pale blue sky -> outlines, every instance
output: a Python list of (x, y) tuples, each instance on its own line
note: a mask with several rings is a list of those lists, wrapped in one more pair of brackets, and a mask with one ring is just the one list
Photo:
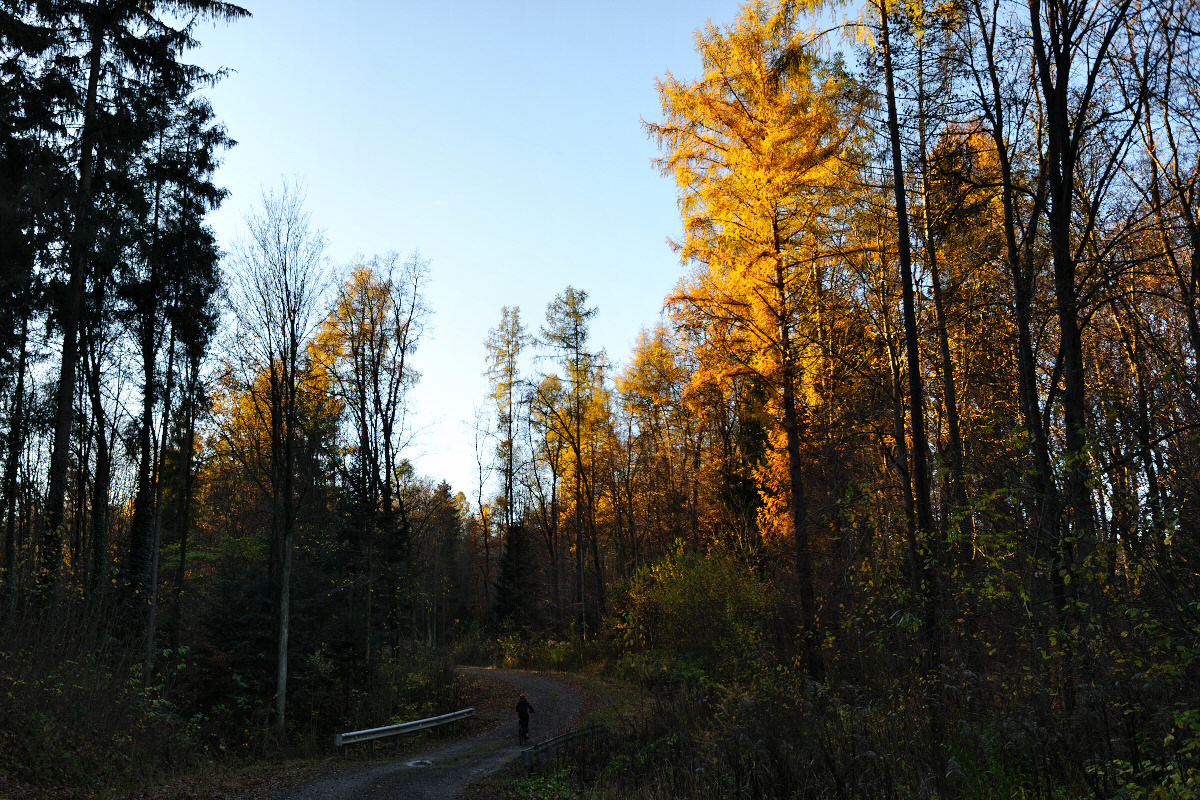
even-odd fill
[(258, 201), (261, 187), (277, 187), (284, 176), (305, 181), (313, 224), (325, 230), (334, 264), (345, 265), (357, 254), (418, 249), (432, 264), (427, 296), (435, 316), (415, 363), (424, 375), (412, 398), (419, 435), (408, 454), (422, 474), (444, 479), (473, 498), (476, 469), (469, 425), (474, 407), (486, 402), (482, 341), (506, 304), (520, 306), (525, 323), (536, 332), (548, 302), (568, 284), (587, 291), (598, 310), (592, 342), (618, 364), (625, 361), (640, 329), (657, 322), (663, 299), (682, 273), (677, 257), (665, 243), (679, 228), (674, 186), (649, 164), (657, 152), (639, 122), (660, 116), (655, 78), (667, 72), (690, 78), (700, 73), (692, 35), (705, 21), (732, 22), (740, 5), (734, 0), (646, 0), (642, 2), (318, 2), (247, 2), (254, 18), (197, 32), (203, 48), (192, 56), (204, 66), (236, 70), (207, 95), (239, 145), (227, 154), (217, 180), (233, 194), (211, 220), (225, 250), (240, 233), (245, 212)]

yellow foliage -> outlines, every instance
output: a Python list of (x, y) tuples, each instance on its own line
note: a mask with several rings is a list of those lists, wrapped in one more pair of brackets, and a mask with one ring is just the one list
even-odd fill
[(696, 36), (705, 71), (700, 79), (686, 83), (669, 75), (659, 82), (664, 121), (647, 127), (665, 153), (656, 164), (677, 182), (685, 233), (677, 248), (692, 269), (672, 299), (673, 319), (694, 347), (693, 390), (711, 386), (724, 396), (737, 396), (737, 383), (747, 381), (766, 392), (765, 400), (749, 412), (762, 414), (771, 450), (754, 472), (764, 502), (758, 518), (766, 544), (781, 544), (804, 501), (789, 474), (786, 435), (805, 437), (808, 426), (832, 419), (837, 412), (827, 411), (857, 378), (830, 379), (839, 370), (852, 370), (842, 351), (871, 352), (859, 347), (865, 334), (856, 306), (848, 253), (857, 246), (849, 210), (860, 196), (866, 91), (838, 63), (819, 56), (815, 33), (799, 28), (789, 3), (749, 3), (735, 23), (719, 28), (710, 24)]
[(659, 83), (665, 122), (647, 127), (667, 153), (656, 163), (679, 184), (685, 235), (679, 246), (682, 257), (696, 267), (675, 298), (692, 324), (705, 328), (708, 356), (695, 378), (699, 381), (719, 381), (732, 374), (752, 372), (776, 384), (802, 376), (805, 362), (818, 356), (820, 337), (813, 333), (831, 287), (830, 260), (839, 250), (838, 213), (856, 167), (862, 90), (833, 63), (820, 60), (808, 35), (794, 29), (772, 4), (750, 4), (734, 25), (720, 30), (710, 24), (696, 39), (705, 67), (705, 77), (686, 85), (669, 75)]

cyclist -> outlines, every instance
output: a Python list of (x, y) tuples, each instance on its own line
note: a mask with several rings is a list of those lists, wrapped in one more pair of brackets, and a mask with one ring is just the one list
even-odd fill
[(521, 694), (516, 705), (516, 711), (519, 721), (519, 734), (522, 741), (528, 740), (529, 719), (529, 715), (535, 711), (532, 705), (528, 700), (525, 694)]

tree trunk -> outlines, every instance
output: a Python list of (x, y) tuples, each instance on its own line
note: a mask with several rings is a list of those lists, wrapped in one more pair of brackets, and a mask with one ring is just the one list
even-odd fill
[(78, 354), (78, 329), (81, 315), (85, 265), (91, 248), (90, 208), (94, 150), (98, 137), (96, 127), (98, 84), (105, 38), (103, 29), (96, 22), (92, 27), (87, 92), (85, 97), (83, 126), (80, 139), (79, 182), (75, 200), (74, 219), (70, 244), (70, 270), (61, 319), (63, 334), (62, 356), (55, 404), (54, 437), (49, 465), (45, 528), (42, 535), (39, 576), (39, 593), (44, 599), (56, 581), (60, 563), (70, 445)]
[(801, 424), (795, 394), (795, 382), (799, 377), (791, 347), (791, 306), (781, 252), (782, 248), (777, 218), (772, 221), (775, 257), (774, 289), (778, 305), (777, 314), (780, 321), (780, 347), (783, 359), (781, 370), (783, 413), (782, 422), (786, 438), (790, 509), (792, 520), (797, 590), (801, 611), (801, 622), (805, 644), (806, 670), (810, 678), (818, 682), (824, 681), (825, 667), (821, 652), (821, 637), (818, 628), (812, 564), (808, 538), (808, 514), (801, 462), (800, 441)]
[(957, 388), (944, 303), (944, 294), (939, 267), (938, 250), (930, 220), (928, 186), (930, 177), (929, 172), (927, 140), (927, 119), (925, 103), (924, 53), (923, 49), (918, 54), (918, 126), (922, 197), (922, 217), (926, 262), (929, 268), (941, 365), (941, 392), (947, 427), (947, 452), (950, 471), (950, 496), (954, 502), (955, 511), (959, 517), (958, 564), (964, 569), (972, 562), (974, 551), (974, 515), (969, 511), (964, 472), (964, 458), (957, 398)]
[[(1140, 332), (1122, 324), (1115, 303), (1110, 309), (1114, 324), (1118, 329), (1125, 354), (1135, 378), (1134, 390), (1136, 401), (1136, 432), (1139, 457), (1146, 480), (1147, 504), (1150, 508), (1154, 556), (1159, 556), (1165, 534), (1163, 497), (1153, 456), (1154, 450), (1150, 434), (1152, 427), (1149, 409), (1149, 384), (1152, 379), (1147, 375), (1148, 371), (1139, 347)], [(1136, 555), (1146, 558), (1144, 537), (1138, 537), (1138, 546), (1143, 550)]]
[(923, 413), (923, 383), (915, 308), (915, 295), (911, 261), (911, 246), (899, 126), (889, 36), (888, 14), (886, 0), (880, 0), (881, 33), (887, 97), (888, 121), (897, 222), (898, 248), (902, 286), (902, 298), (909, 395), (909, 411), (912, 445), (910, 452), (912, 481), (918, 529), (924, 533), (932, 532), (934, 528), (928, 487), (927, 444)]
[[(1045, 110), (1044, 145), (1050, 203), (1046, 215), (1050, 237), (1063, 378), (1062, 400), (1065, 441), (1066, 492), (1072, 530), (1070, 537), (1060, 537), (1056, 551), (1060, 572), (1074, 568), (1076, 543), (1085, 559), (1095, 548), (1094, 508), (1091, 496), (1087, 420), (1086, 376), (1081, 327), (1080, 289), (1077, 285), (1077, 262), (1071, 245), (1077, 166), (1086, 136), (1094, 124), (1088, 113), (1096, 92), (1103, 91), (1105, 78), (1101, 70), (1114, 37), (1123, 28), (1132, 0), (1121, 0), (1102, 17), (1086, 19), (1083, 6), (1071, 0), (1032, 0), (1029, 6), (1034, 71)], [(1077, 54), (1084, 58), (1084, 76), (1072, 73)], [(1093, 230), (1095, 208), (1089, 208), (1085, 231)], [(1135, 126), (1141, 102), (1130, 104)], [(1104, 32), (1098, 39), (1092, 36), (1093, 25)], [(1043, 31), (1042, 18), (1043, 6), (1049, 23)], [(1073, 111), (1069, 106), (1073, 100), (1081, 106)], [(1104, 192), (1104, 182), (1091, 191)], [(1110, 181), (1112, 176), (1102, 175), (1100, 181)]]
[(93, 603), (102, 604), (109, 583), (110, 573), (108, 554), (108, 515), (110, 499), (111, 463), (106, 417), (101, 394), (101, 364), (94, 337), (84, 334), (85, 356), (90, 362), (87, 374), (87, 382), (95, 428), (96, 458), (92, 490), (92, 568), (89, 582)]
[(280, 567), (278, 639), (275, 708), (275, 730), (282, 739), (286, 732), (286, 709), (290, 615), (290, 583), (293, 561), (293, 543), (296, 512), (294, 490), (295, 456), (295, 437), (297, 429), (298, 362), (299, 336), (292, 330), (289, 338), (283, 389), (281, 468), (282, 532)]
[(156, 449), (152, 434), (153, 424), (153, 410), (156, 403), (157, 379), (156, 375), (158, 298), (158, 238), (162, 180), (156, 182), (153, 208), (152, 245), (146, 265), (149, 273), (147, 281), (140, 287), (142, 294), (137, 305), (139, 344), (142, 360), (143, 384), (142, 418), (138, 436), (139, 458), (135, 499), (130, 529), (130, 595), (128, 600), (138, 605), (150, 603), (145, 613), (153, 618), (157, 587), (152, 584), (156, 581), (157, 552), (155, 538), (155, 521), (157, 513), (153, 475), (156, 471)]
[(787, 375), (783, 388), (783, 421), (787, 442), (789, 490), (796, 564), (796, 575), (806, 653), (806, 671), (814, 681), (823, 682), (825, 675), (825, 668), (820, 648), (821, 640), (817, 626), (815, 594), (813, 584), (813, 573), (808, 538), (807, 522), (808, 518), (805, 501), (800, 455), (799, 423), (791, 375)]
[(149, 586), (149, 604), (146, 637), (145, 657), (148, 664), (153, 662), (156, 636), (160, 552), (163, 509), (163, 483), (161, 473), (165, 460), (168, 440), (174, 373), (175, 330), (172, 328), (167, 360), (167, 377), (165, 390), (161, 440), (154, 469), (154, 492), (153, 503), (154, 507), (152, 559)]
[(286, 716), (286, 693), (288, 669), (288, 651), (290, 612), (290, 582), (292, 567), (292, 534), (291, 525), (285, 520), (282, 561), (280, 572), (280, 586), (276, 682), (274, 726), (277, 734), (282, 738), (285, 732)]
[(900, 133), (899, 128), (887, 7), (887, 0), (880, 0), (881, 47), (885, 73), (887, 110), (897, 222), (908, 381), (911, 438), (910, 459), (918, 536), (927, 543), (920, 572), (923, 588), (924, 610), (922, 629), (925, 652), (923, 670), (926, 698), (930, 716), (929, 732), (937, 763), (937, 783), (940, 795), (946, 797), (950, 790), (945, 777), (940, 710), (940, 683), (941, 653), (939, 625), (940, 602), (939, 539), (934, 526), (928, 482), (926, 433), (924, 422), (923, 384), (915, 309), (915, 296), (911, 262), (911, 247)]
[[(16, 536), (17, 476), (19, 465), (19, 458), (25, 432), (25, 380), (27, 364), (28, 330), (28, 306), (22, 319), (22, 330), (19, 348), (17, 378), (10, 417), (5, 462), (3, 501), (5, 523), (3, 566), (0, 575), (0, 588), (4, 593), (0, 598), (4, 600), (4, 609), (11, 610), (15, 603), (16, 593), (16, 555), (17, 545)], [(6, 616), (5, 610), (0, 610), (0, 620)]]
[(171, 648), (178, 649), (181, 639), (182, 609), (185, 586), (188, 549), (188, 531), (190, 520), (193, 485), (192, 474), (195, 444), (195, 425), (197, 412), (195, 401), (198, 394), (199, 358), (194, 358), (188, 366), (187, 386), (186, 425), (183, 462), (181, 466), (181, 497), (177, 520), (177, 525), (180, 544), (180, 553), (175, 582), (175, 598), (172, 610), (171, 631)]
[(916, 514), (910, 474), (907, 436), (904, 418), (903, 389), (903, 373), (900, 354), (888, 316), (885, 312), (884, 321), (891, 385), (892, 425), (896, 446), (892, 458), (899, 475), (904, 493), (905, 510), (908, 577), (914, 586), (918, 580), (917, 573), (919, 561), (918, 552)]
[(977, 2), (972, 6), (984, 48), (987, 65), (987, 89), (991, 98), (980, 95), (981, 110), (988, 123), (1000, 170), (1000, 198), (1002, 203), (1005, 256), (1013, 286), (1013, 312), (1017, 338), (1018, 398), (1033, 466), (1031, 478), (1033, 497), (1023, 496), (1024, 503), (1034, 523), (1032, 535), (1035, 555), (1042, 547), (1053, 549), (1058, 537), (1058, 492), (1049, 451), (1047, 432), (1037, 386), (1037, 370), (1032, 337), (1033, 252), (1027, 243), (1035, 241), (1040, 214), (1045, 198), (1045, 170), (1039, 173), (1031, 204), (1034, 209), (1022, 238), (1018, 239), (1017, 187), (1009, 152), (1008, 131), (1000, 67), (997, 62), (995, 47), (995, 29), (991, 27), (981, 4)]

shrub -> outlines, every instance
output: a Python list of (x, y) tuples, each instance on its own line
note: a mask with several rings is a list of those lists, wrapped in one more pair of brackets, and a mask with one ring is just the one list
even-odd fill
[(639, 569), (614, 592), (612, 628), (615, 644), (623, 656), (616, 671), (645, 680), (659, 680), (673, 677), (694, 679), (703, 674), (721, 682), (753, 681), (763, 672), (769, 650), (764, 633), (778, 607), (773, 586), (736, 558), (722, 553), (702, 554), (680, 550), (652, 565)]

